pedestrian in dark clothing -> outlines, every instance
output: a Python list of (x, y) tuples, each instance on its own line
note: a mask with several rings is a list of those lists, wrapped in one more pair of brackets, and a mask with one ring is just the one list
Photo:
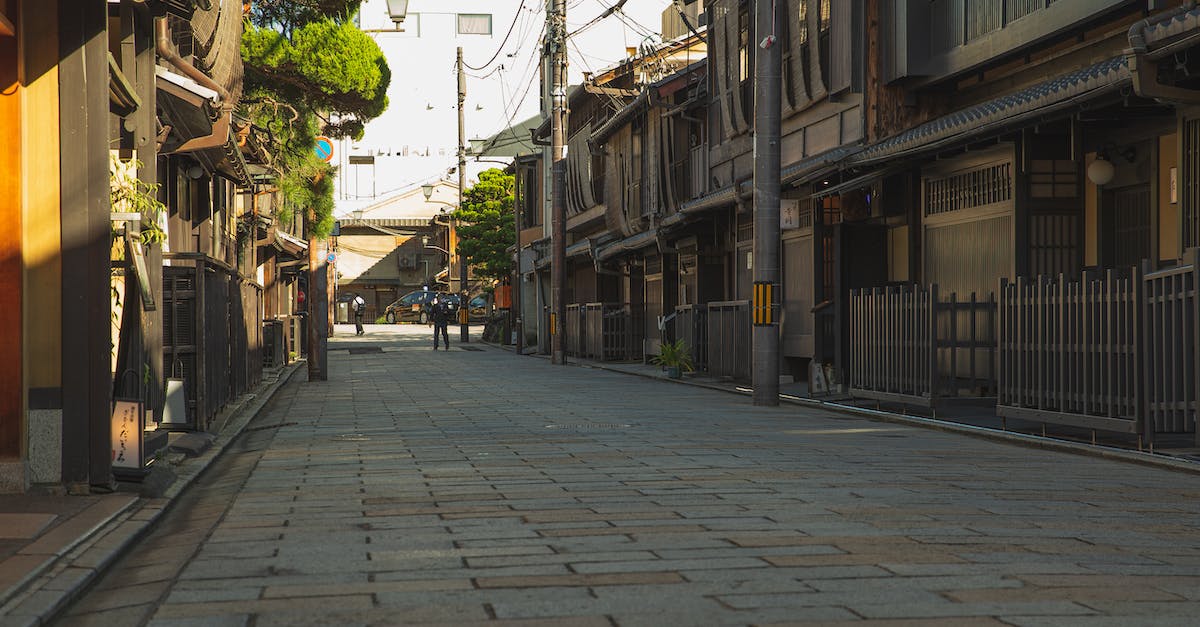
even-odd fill
[(356, 329), (356, 335), (363, 335), (364, 333), (363, 320), (366, 308), (366, 300), (360, 295), (356, 295), (352, 301), (352, 305), (354, 309), (354, 314)]
[(439, 331), (445, 347), (445, 350), (449, 350), (448, 329), (450, 314), (447, 304), (439, 298), (435, 298), (431, 303), (430, 318), (433, 324), (434, 334), (434, 350), (439, 349), (438, 337)]

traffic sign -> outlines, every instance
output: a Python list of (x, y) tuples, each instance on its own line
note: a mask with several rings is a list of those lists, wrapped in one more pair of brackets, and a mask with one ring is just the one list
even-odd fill
[(328, 253), (326, 259), (328, 263), (334, 263), (336, 257), (334, 253), (330, 252), (332, 253)]
[(315, 138), (314, 151), (317, 157), (327, 162), (331, 161), (333, 157), (334, 148), (332, 140), (329, 137), (319, 136)]

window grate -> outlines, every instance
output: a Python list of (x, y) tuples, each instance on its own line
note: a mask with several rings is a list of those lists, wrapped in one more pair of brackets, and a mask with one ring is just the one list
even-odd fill
[(1030, 167), (1030, 195), (1034, 198), (1077, 198), (1079, 194), (1079, 170), (1076, 162), (1069, 160), (1032, 160)]

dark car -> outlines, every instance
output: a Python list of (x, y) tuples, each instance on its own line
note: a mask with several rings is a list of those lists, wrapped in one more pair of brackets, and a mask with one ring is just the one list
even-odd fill
[(429, 314), (430, 306), (434, 298), (444, 299), (448, 304), (452, 315), (456, 315), (458, 303), (457, 296), (442, 292), (419, 290), (405, 295), (387, 306), (384, 313), (386, 321), (390, 323), (408, 321), (426, 324), (430, 321)]
[[(473, 322), (481, 322), (486, 319), (488, 302), (486, 296), (480, 294), (471, 298), (469, 302), (469, 320)], [(446, 297), (452, 311), (456, 313), (461, 301), (459, 294), (447, 294)], [(457, 323), (457, 314), (454, 320)]]

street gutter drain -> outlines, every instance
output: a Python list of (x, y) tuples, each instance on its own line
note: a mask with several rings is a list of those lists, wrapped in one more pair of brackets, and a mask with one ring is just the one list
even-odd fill
[(366, 347), (352, 347), (348, 349), (350, 355), (368, 354), (375, 353), (382, 353), (382, 348), (378, 346), (368, 346)]
[(483, 349), (471, 346), (460, 346), (459, 348), (462, 350), (476, 352), (481, 352), (484, 350)]
[(631, 428), (633, 425), (629, 424), (609, 423), (578, 423), (574, 424), (549, 424), (545, 425), (544, 429), (565, 430), (615, 430)]
[(370, 437), (363, 434), (353, 433), (355, 434), (342, 434), (334, 436), (331, 439), (335, 441), (349, 441), (353, 442), (362, 441), (369, 441)]

